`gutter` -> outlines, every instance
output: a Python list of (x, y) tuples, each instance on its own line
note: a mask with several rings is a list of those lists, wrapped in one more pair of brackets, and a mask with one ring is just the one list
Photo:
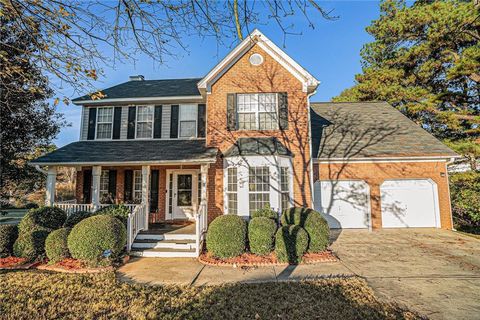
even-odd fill
[[(40, 164), (33, 161), (28, 164), (36, 167), (35, 168), (39, 167), (40, 165), (51, 166), (94, 166), (92, 165), (101, 166), (115, 166), (138, 165), (156, 165), (154, 164), (163, 165), (167, 165), (188, 164), (207, 164), (216, 162), (216, 158), (211, 158), (207, 159), (199, 159), (186, 160), (166, 161), (135, 161), (113, 162), (103, 162), (99, 161), (83, 162), (56, 162), (42, 163)], [(41, 171), (46, 173), (46, 171), (39, 168)]]
[[(45, 170), (40, 168), (40, 165), (34, 165), (35, 167), (35, 169), (39, 172), (44, 174), (48, 174), (49, 173)], [(29, 165), (33, 165), (33, 164), (29, 163)]]

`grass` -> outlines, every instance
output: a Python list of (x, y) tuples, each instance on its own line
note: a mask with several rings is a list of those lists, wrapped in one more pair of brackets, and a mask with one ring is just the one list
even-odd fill
[(363, 279), (357, 278), (335, 278), (304, 282), (265, 283), (259, 284), (234, 284), (219, 286), (196, 287), (176, 286), (144, 286), (117, 282), (114, 272), (93, 275), (58, 274), (33, 271), (0, 273), (0, 319), (49, 319), (53, 318), (72, 319), (82, 318), (91, 319), (271, 319), (369, 319), (419, 319), (418, 315), (395, 305), (379, 301)]

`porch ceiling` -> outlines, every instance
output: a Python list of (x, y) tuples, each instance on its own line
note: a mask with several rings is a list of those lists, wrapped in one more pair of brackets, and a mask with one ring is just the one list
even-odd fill
[(31, 161), (30, 164), (35, 165), (80, 165), (103, 164), (132, 164), (189, 162), (193, 163), (210, 162), (214, 162), (218, 151), (218, 148), (207, 148), (204, 139), (196, 139), (192, 140), (135, 140), (81, 141), (72, 143)]

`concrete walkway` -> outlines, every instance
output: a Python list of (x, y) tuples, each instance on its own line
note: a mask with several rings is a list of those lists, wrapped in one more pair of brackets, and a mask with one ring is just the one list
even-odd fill
[(404, 230), (386, 230), (371, 232), (360, 230), (346, 230), (334, 233), (332, 239), (332, 248), (341, 261), (310, 265), (250, 268), (215, 267), (205, 266), (193, 259), (149, 258), (136, 258), (118, 270), (118, 274), (121, 280), (152, 284), (214, 285), (230, 282), (255, 282), (301, 280), (332, 276), (346, 276), (357, 275), (365, 278), (379, 297), (405, 305), (422, 313), (433, 319), (480, 319), (480, 240), (450, 231), (427, 229), (421, 229)]

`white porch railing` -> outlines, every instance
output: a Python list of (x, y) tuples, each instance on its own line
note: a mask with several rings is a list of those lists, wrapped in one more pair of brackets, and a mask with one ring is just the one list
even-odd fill
[(206, 201), (202, 201), (196, 214), (195, 213), (196, 233), (196, 252), (197, 256), (199, 256), (203, 247), (203, 242), (205, 239), (205, 234), (207, 230), (207, 223), (208, 225), (207, 216), (207, 208)]
[(127, 251), (130, 252), (133, 243), (139, 231), (143, 230), (148, 228), (148, 220), (146, 206), (143, 204), (137, 205), (129, 215), (127, 221)]
[(92, 204), (85, 204), (65, 203), (54, 203), (54, 206), (59, 208), (63, 210), (67, 213), (67, 217), (68, 216), (76, 212), (82, 211), (93, 212), (94, 210), (94, 205)]

